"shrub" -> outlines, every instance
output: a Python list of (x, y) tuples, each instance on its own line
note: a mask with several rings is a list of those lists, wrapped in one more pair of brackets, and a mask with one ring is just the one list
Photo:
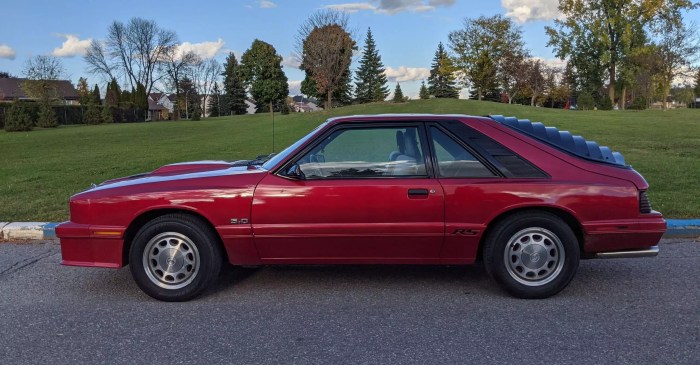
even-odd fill
[(577, 109), (584, 110), (592, 110), (595, 104), (593, 97), (590, 93), (584, 92), (583, 92), (579, 94), (577, 101)]
[(637, 110), (643, 110), (647, 109), (647, 101), (645, 97), (641, 96), (637, 96), (632, 103), (628, 108), (628, 109)]
[(37, 121), (37, 126), (44, 128), (53, 128), (58, 127), (58, 121), (56, 117), (56, 113), (49, 102), (45, 102), (41, 101), (39, 108), (39, 111)]
[(92, 101), (88, 105), (87, 109), (84, 115), (84, 123), (92, 125), (99, 124), (103, 123), (105, 121), (101, 111), (99, 107)]
[(600, 103), (599, 109), (602, 110), (613, 110), (613, 104), (609, 97), (605, 96), (603, 96)]
[(193, 112), (191, 119), (193, 121), (197, 121), (201, 120), (201, 113), (200, 108), (195, 108), (195, 110)]
[(102, 121), (105, 123), (113, 123), (114, 121), (114, 117), (112, 112), (111, 107), (110, 107), (106, 105), (102, 107), (102, 113), (101, 111)]
[(23, 102), (16, 102), (6, 111), (6, 118), (5, 122), (4, 129), (9, 132), (18, 131), (28, 131), (32, 130), (34, 124), (31, 118), (31, 115), (29, 111), (26, 107)]

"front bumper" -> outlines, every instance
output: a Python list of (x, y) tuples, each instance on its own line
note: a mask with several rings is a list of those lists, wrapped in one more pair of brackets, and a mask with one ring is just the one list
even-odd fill
[(124, 267), (124, 253), (123, 249), (124, 243), (123, 238), (126, 227), (100, 226), (82, 224), (78, 224), (71, 222), (64, 222), (56, 227), (56, 235), (60, 239), (62, 260), (61, 265), (91, 267), (118, 268)]

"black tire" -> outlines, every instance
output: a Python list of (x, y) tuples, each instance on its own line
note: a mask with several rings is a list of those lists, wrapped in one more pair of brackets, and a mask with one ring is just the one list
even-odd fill
[(568, 285), (576, 273), (580, 258), (580, 250), (578, 241), (572, 229), (561, 219), (555, 215), (544, 211), (531, 211), (513, 214), (495, 225), (485, 239), (483, 253), (486, 270), (505, 290), (515, 297), (529, 299), (547, 298), (558, 293)]
[(129, 259), (131, 273), (138, 286), (149, 296), (162, 301), (187, 301), (201, 294), (218, 276), (222, 268), (223, 257), (218, 238), (209, 226), (197, 217), (180, 213), (175, 213), (159, 217), (145, 224), (137, 233), (130, 248)]

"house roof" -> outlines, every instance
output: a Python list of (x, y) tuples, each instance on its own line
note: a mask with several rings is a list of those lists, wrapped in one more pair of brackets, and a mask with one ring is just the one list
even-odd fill
[(160, 104), (150, 98), (148, 100), (148, 110), (167, 110), (169, 109)]
[(149, 99), (151, 99), (155, 101), (159, 101), (163, 95), (163, 93), (150, 93), (149, 95)]
[[(28, 79), (22, 78), (0, 78), (0, 100), (23, 99), (31, 99), (26, 94), (22, 88), (22, 84)], [(74, 86), (67, 80), (51, 80), (49, 81), (55, 85), (58, 93), (58, 96), (66, 100), (78, 100), (79, 95)]]

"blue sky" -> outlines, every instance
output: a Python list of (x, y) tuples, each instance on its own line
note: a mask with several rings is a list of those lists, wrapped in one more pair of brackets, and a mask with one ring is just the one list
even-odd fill
[[(290, 93), (296, 93), (304, 74), (296, 68), (293, 55), (296, 32), (300, 24), (314, 11), (327, 7), (342, 9), (349, 13), (351, 26), (361, 48), (367, 28), (371, 26), (382, 59), (389, 73), (392, 91), (396, 82), (400, 81), (405, 94), (416, 98), (421, 79), (425, 79), (438, 42), (446, 43), (448, 32), (461, 28), (463, 18), (503, 14), (512, 18), (522, 27), (524, 38), (534, 57), (554, 59), (551, 49), (546, 47), (547, 38), (544, 34), (544, 28), (557, 14), (557, 0), (329, 0), (248, 0), (177, 2), (120, 0), (116, 1), (51, 1), (47, 0), (17, 1), (1, 0), (2, 18), (0, 25), (0, 70), (20, 76), (27, 58), (40, 54), (52, 54), (60, 56), (66, 69), (66, 77), (75, 83), (80, 76), (86, 76), (90, 84), (103, 83), (97, 76), (88, 74), (81, 55), (90, 39), (104, 39), (109, 24), (114, 20), (126, 22), (134, 16), (155, 20), (161, 27), (175, 31), (183, 45), (205, 57), (214, 57), (222, 61), (230, 50), (240, 55), (247, 49), (255, 38), (271, 43), (285, 59), (285, 71), (290, 81)], [(698, 21), (700, 11), (693, 11), (686, 17)]]

